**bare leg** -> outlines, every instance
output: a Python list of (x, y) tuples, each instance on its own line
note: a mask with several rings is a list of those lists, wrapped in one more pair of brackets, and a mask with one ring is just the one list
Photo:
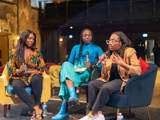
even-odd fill
[(69, 92), (69, 98), (70, 96), (69, 100), (72, 100), (70, 99), (75, 100), (77, 101), (78, 99), (76, 93), (75, 87), (74, 86), (74, 82), (68, 79), (66, 79), (66, 84), (68, 88)]
[(41, 117), (42, 111), (39, 106), (40, 105), (36, 105), (33, 107), (36, 113), (36, 115), (40, 115)]
[(30, 120), (42, 120), (42, 116), (40, 115), (42, 115), (42, 111), (39, 106), (40, 105), (35, 105), (33, 108), (35, 112), (33, 114)]
[(68, 88), (70, 88), (74, 87), (74, 82), (68, 79), (66, 79), (66, 84)]

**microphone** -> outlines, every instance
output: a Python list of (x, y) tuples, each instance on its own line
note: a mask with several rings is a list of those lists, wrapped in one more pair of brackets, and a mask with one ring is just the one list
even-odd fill
[[(27, 75), (27, 71), (25, 69), (24, 73), (25, 71), (25, 75)], [(25, 65), (24, 61), (22, 64), (23, 65)]]
[(99, 60), (96, 65), (97, 66), (103, 61), (101, 60)]
[[(101, 55), (104, 55), (105, 57), (110, 55), (110, 51), (109, 50), (105, 52)], [(101, 64), (103, 60), (98, 60), (97, 65), (96, 63), (96, 67), (100, 64)]]
[(89, 52), (87, 50), (86, 55), (86, 62), (89, 62)]
[[(25, 66), (24, 60), (20, 58), (20, 60), (19, 60), (23, 66), (24, 64)], [(25, 75), (27, 76), (27, 72), (28, 71), (24, 70)]]

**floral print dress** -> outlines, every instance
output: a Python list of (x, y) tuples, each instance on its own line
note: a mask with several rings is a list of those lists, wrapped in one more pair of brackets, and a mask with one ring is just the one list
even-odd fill
[[(19, 79), (23, 80), (27, 87), (30, 84), (32, 76), (36, 74), (40, 74), (41, 75), (45, 70), (45, 63), (43, 58), (41, 52), (40, 52), (36, 50), (31, 51), (27, 59), (24, 60), (24, 63), (20, 62), (15, 59), (15, 55), (16, 51), (15, 49), (11, 51), (9, 57), (9, 80), (11, 81), (15, 79)], [(19, 69), (22, 64), (25, 64), (27, 67), (27, 69), (32, 69), (36, 70), (36, 73), (29, 74), (25, 73), (16, 73), (16, 69)]]

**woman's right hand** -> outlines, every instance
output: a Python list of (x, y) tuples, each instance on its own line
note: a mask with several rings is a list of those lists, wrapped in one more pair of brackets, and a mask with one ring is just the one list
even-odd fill
[(20, 70), (22, 70), (22, 72), (27, 71), (27, 66), (25, 64), (20, 66)]
[(103, 53), (99, 58), (99, 60), (103, 61), (106, 57), (105, 53), (104, 55)]
[(86, 65), (87, 68), (91, 68), (91, 66), (92, 66), (90, 62), (86, 62), (85, 61)]
[(17, 73), (21, 73), (27, 71), (27, 66), (25, 65), (21, 65), (19, 69), (16, 70)]

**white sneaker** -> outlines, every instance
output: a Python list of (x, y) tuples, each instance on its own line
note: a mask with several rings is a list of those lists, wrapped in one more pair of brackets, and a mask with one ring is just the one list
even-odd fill
[(87, 115), (82, 118), (78, 120), (97, 120), (98, 115), (90, 116), (91, 115)]
[(98, 114), (95, 120), (105, 120), (105, 118), (103, 114)]
[(78, 120), (86, 120), (90, 117), (87, 115), (85, 116)]

